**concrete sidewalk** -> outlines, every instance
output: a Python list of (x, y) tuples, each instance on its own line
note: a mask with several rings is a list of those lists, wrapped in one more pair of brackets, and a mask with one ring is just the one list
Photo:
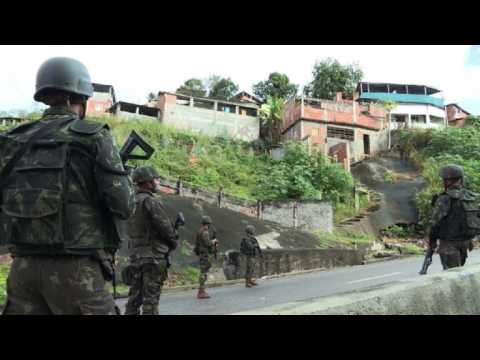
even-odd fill
[(324, 314), (333, 315), (475, 315), (480, 314), (480, 265), (472, 265), (464, 267), (456, 268), (436, 274), (421, 276), (336, 295), (292, 302), (259, 309), (235, 313), (235, 315), (320, 315)]

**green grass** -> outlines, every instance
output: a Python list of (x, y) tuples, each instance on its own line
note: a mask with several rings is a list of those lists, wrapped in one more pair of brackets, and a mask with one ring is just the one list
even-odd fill
[[(200, 273), (199, 269), (191, 266), (187, 266), (187, 267), (180, 269), (177, 271), (174, 269), (169, 271), (169, 276), (165, 283), (164, 282), (164, 287), (171, 287), (182, 286), (186, 285), (197, 284)], [(117, 295), (127, 295), (129, 291), (129, 286), (122, 283), (116, 285)], [(113, 293), (113, 290), (110, 283), (108, 283), (107, 286), (110, 292)]]
[(133, 129), (155, 148), (155, 152), (149, 161), (136, 162), (138, 164), (155, 166), (161, 175), (171, 181), (176, 181), (180, 176), (186, 186), (195, 187), (208, 191), (217, 192), (222, 185), (225, 194), (251, 201), (256, 200), (256, 169), (265, 162), (264, 157), (256, 155), (253, 149), (248, 143), (241, 141), (236, 141), (226, 138), (213, 138), (186, 130), (177, 130), (154, 121), (116, 118), (103, 116), (96, 119), (108, 123), (119, 146), (123, 144)]
[(0, 304), (4, 304), (6, 300), (6, 281), (8, 276), (9, 270), (9, 266), (5, 265), (0, 265)]
[(392, 184), (396, 182), (397, 180), (396, 176), (395, 175), (392, 171), (388, 170), (386, 170), (384, 174), (384, 180), (388, 183)]
[(334, 205), (334, 212), (333, 216), (334, 224), (337, 225), (343, 221), (354, 217), (363, 209), (369, 205), (369, 200), (367, 194), (361, 194), (359, 198), (359, 204), (360, 210), (357, 212), (353, 203), (354, 202), (342, 203), (338, 203)]
[(198, 282), (198, 279), (200, 274), (200, 270), (195, 267), (189, 266), (183, 269), (181, 269), (178, 273), (174, 273), (179, 277), (175, 281), (180, 285), (194, 284)]
[(406, 244), (402, 244), (401, 248), (403, 253), (419, 255), (424, 254), (425, 250), (421, 247), (415, 244), (408, 243)]
[(415, 231), (407, 227), (404, 227), (396, 225), (392, 225), (386, 229), (385, 230), (388, 235), (392, 237), (401, 238), (410, 238), (416, 236)]
[(336, 229), (332, 234), (319, 232), (316, 233), (319, 239), (319, 244), (321, 248), (337, 247), (350, 248), (355, 248), (356, 246), (367, 245), (371, 245), (375, 240), (375, 236), (356, 231), (352, 231)]

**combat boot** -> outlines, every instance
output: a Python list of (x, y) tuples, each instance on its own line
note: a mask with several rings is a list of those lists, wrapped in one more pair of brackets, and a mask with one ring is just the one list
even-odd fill
[(124, 315), (141, 315), (140, 310), (140, 308), (132, 308), (127, 306), (125, 311)]
[(245, 285), (247, 288), (251, 288), (252, 286), (252, 285), (249, 278), (247, 278), (245, 284)]
[(206, 293), (204, 289), (199, 289), (197, 296), (197, 299), (207, 299), (211, 297)]

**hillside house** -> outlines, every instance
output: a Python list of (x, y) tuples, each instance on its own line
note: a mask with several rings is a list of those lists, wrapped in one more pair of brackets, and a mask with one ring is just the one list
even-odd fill
[(437, 89), (423, 85), (403, 84), (360, 82), (357, 86), (357, 96), (359, 101), (364, 102), (374, 102), (393, 101), (396, 103), (396, 107), (392, 109), (390, 129), (395, 130), (401, 128), (439, 128), (447, 125), (447, 117), (441, 91)]
[(337, 93), (335, 100), (327, 100), (302, 97), (293, 97), (285, 103), (282, 131), (283, 140), (301, 140), (306, 142), (310, 148), (315, 147), (325, 154), (330, 156), (337, 161), (343, 163), (347, 170), (350, 166), (350, 162), (355, 162), (372, 155), (385, 148), (386, 142), (385, 126), (386, 122), (386, 114), (384, 109), (372, 103), (368, 104), (361, 104), (356, 101), (343, 99), (341, 93)]
[(252, 141), (258, 139), (259, 135), (260, 120), (258, 116), (259, 106), (251, 102), (231, 101), (227, 101), (208, 98), (186, 96), (181, 94), (166, 92), (159, 92), (157, 98), (156, 107), (159, 111), (159, 120), (163, 123), (181, 129), (189, 129), (195, 132), (202, 133), (211, 136), (225, 136), (246, 141)]
[(466, 118), (471, 114), (462, 108), (457, 104), (453, 103), (451, 104), (446, 105), (446, 109), (448, 124), (449, 126), (460, 127), (464, 127)]
[(93, 96), (88, 99), (87, 104), (86, 115), (94, 114), (99, 114), (107, 112), (112, 106), (116, 102), (114, 89), (112, 85), (93, 83), (93, 90), (94, 88)]
[(145, 105), (141, 105), (127, 102), (120, 101), (113, 104), (108, 110), (108, 112), (116, 116), (119, 116), (125, 118), (134, 118), (155, 120), (159, 120), (160, 111), (156, 108), (150, 107)]

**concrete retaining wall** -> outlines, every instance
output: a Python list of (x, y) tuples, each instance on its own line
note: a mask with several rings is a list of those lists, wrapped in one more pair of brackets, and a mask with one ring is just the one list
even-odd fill
[[(364, 258), (364, 252), (360, 250), (338, 249), (274, 249), (270, 250), (264, 250), (264, 260), (258, 259), (258, 277), (306, 270), (328, 268), (339, 266), (350, 266), (363, 264)], [(224, 259), (223, 264), (223, 268), (226, 279), (230, 280), (242, 278), (245, 273), (245, 259), (243, 255), (239, 255), (236, 266)]]
[[(209, 203), (267, 221), (271, 221), (289, 228), (297, 228), (301, 230), (314, 231), (320, 231), (330, 233), (333, 231), (333, 208), (331, 203), (327, 201), (271, 201), (263, 202), (261, 212), (259, 215), (257, 205), (253, 202), (235, 198), (224, 194), (220, 198), (219, 193), (207, 192), (190, 188), (182, 184), (181, 196), (205, 201)], [(162, 191), (169, 193), (178, 193), (177, 184), (163, 179)]]
[(320, 315), (325, 314), (336, 315), (480, 315), (480, 265), (472, 265), (467, 267), (451, 269), (442, 273), (423, 276), (419, 276), (390, 284), (368, 288), (364, 290), (337, 295), (278, 305), (272, 307), (239, 313), (238, 314), (304, 315), (313, 314)]
[(326, 201), (304, 201), (300, 202), (288, 201), (284, 202), (277, 201), (273, 202), (264, 202), (262, 210), (261, 219), (275, 222), (284, 226), (297, 228), (310, 231), (321, 231), (331, 233), (333, 230), (333, 209), (331, 203)]

